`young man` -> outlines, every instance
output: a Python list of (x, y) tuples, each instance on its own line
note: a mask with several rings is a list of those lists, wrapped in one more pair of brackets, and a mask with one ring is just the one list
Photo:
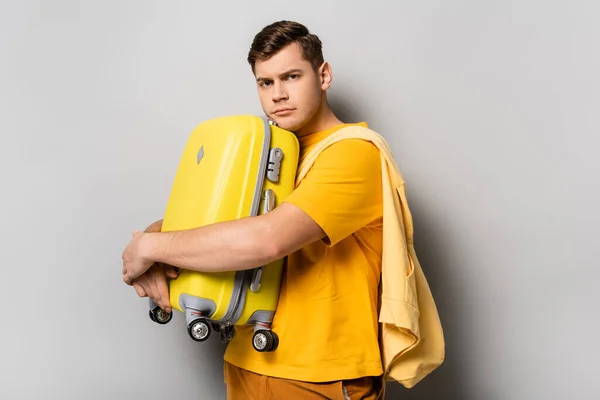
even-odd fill
[[(287, 256), (278, 306), (272, 325), (279, 338), (279, 346), (275, 352), (263, 353), (255, 351), (251, 344), (253, 326), (238, 327), (225, 353), (225, 377), (229, 399), (375, 399), (377, 395), (382, 368), (378, 337), (378, 289), (381, 272), (382, 238), (382, 185), (380, 153), (369, 141), (350, 139), (336, 143), (322, 152), (304, 180), (280, 206), (265, 215), (177, 232), (160, 232), (161, 220), (154, 223), (143, 233), (137, 231), (123, 254), (123, 281), (135, 287), (139, 296), (150, 296), (163, 310), (170, 311), (167, 280), (177, 275), (173, 268), (164, 269), (160, 263), (198, 271), (217, 271), (254, 268)], [(248, 59), (256, 79), (260, 101), (265, 114), (282, 128), (294, 132), (299, 139), (302, 159), (318, 142), (345, 125), (333, 113), (327, 101), (327, 92), (332, 82), (332, 67), (323, 59), (321, 41), (302, 25), (294, 22), (280, 21), (266, 27), (254, 37)]]

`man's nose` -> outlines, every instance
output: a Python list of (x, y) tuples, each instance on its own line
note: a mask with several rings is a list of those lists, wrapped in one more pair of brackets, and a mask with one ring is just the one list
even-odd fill
[(273, 98), (273, 102), (278, 102), (282, 100), (286, 100), (288, 97), (287, 92), (283, 89), (285, 89), (281, 83), (277, 82), (278, 83), (274, 83)]

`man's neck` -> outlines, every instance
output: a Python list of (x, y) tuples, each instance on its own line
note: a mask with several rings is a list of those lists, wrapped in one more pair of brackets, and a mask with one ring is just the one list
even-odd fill
[(317, 113), (308, 123), (297, 131), (294, 133), (299, 137), (305, 136), (313, 133), (322, 131), (333, 127), (343, 123), (335, 115), (327, 103), (326, 99), (324, 97), (322, 104)]

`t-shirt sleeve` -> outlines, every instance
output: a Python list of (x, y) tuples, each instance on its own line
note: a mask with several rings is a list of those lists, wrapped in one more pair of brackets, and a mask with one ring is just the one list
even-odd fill
[(284, 201), (295, 205), (305, 212), (323, 229), (327, 236), (324, 241), (328, 246), (332, 246), (382, 216), (382, 196), (381, 159), (379, 150), (373, 143), (359, 139), (348, 139), (333, 144), (321, 152), (314, 164), (300, 184)]

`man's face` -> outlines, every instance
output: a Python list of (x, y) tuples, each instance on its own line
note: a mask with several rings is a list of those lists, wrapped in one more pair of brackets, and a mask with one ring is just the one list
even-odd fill
[(255, 73), (260, 101), (264, 112), (270, 118), (276, 121), (278, 126), (289, 131), (297, 131), (307, 124), (316, 114), (321, 104), (322, 94), (328, 84), (323, 83), (320, 77), (322, 67), (316, 72), (310, 63), (302, 57), (301, 49), (297, 44), (293, 43), (280, 51), (267, 60), (255, 62)]

